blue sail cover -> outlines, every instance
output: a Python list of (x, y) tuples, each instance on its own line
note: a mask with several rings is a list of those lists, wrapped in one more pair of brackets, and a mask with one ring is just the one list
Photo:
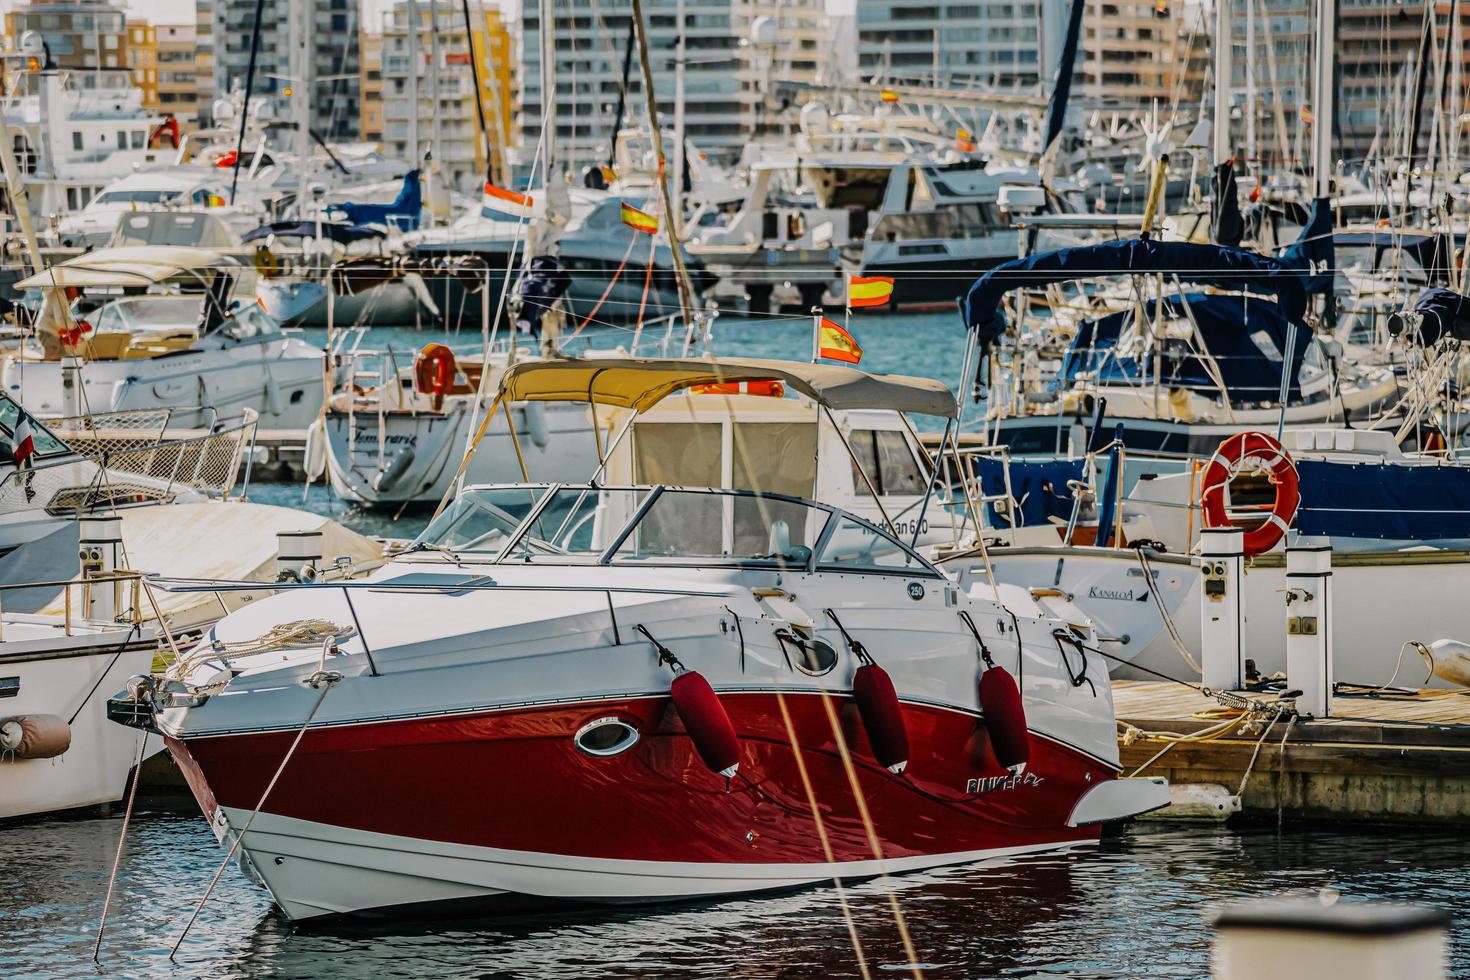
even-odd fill
[(352, 224), (384, 225), (400, 230), (413, 230), (418, 228), (422, 206), (422, 192), (420, 184), (420, 171), (416, 169), (405, 174), (403, 184), (395, 200), (390, 205), (345, 203), (333, 205), (331, 209), (343, 212)]
[[(972, 462), (985, 496), (1002, 496), (1008, 492), (1006, 474), (1009, 469), (1009, 492), (1018, 503), (1014, 515), (1017, 526), (1028, 527), (1049, 524), (1052, 517), (1069, 520), (1073, 506), (1073, 497), (1067, 481), (1082, 481), (1084, 460), (1035, 461), (1015, 459), (1007, 461), (981, 455), (972, 457)], [(1001, 514), (994, 504), (990, 504), (988, 518), (992, 528), (1010, 527), (1010, 520)]]
[(1300, 324), (1308, 303), (1300, 272), (1275, 258), (1228, 247), (1137, 239), (1068, 248), (1038, 254), (1004, 263), (987, 272), (972, 285), (964, 304), (965, 324), (976, 333), (983, 348), (1005, 333), (1006, 320), (1000, 305), (1005, 294), (1014, 289), (1067, 281), (1129, 274), (1162, 273), (1185, 282), (1207, 284), (1223, 288), (1245, 290), (1265, 296), (1273, 295), (1284, 319)]
[(1296, 242), (1286, 247), (1281, 254), (1281, 260), (1289, 266), (1303, 272), (1305, 289), (1310, 294), (1326, 294), (1333, 290), (1335, 276), (1334, 217), (1330, 198), (1315, 198), (1312, 204), (1307, 224), (1303, 228)]
[[(1168, 318), (1188, 318), (1191, 314), (1233, 401), (1276, 402), (1279, 396), (1282, 357), (1287, 341), (1289, 325), (1277, 304), (1241, 296), (1191, 293), (1165, 299), (1162, 314)], [(1128, 310), (1080, 325), (1054, 381), (1054, 388), (1067, 388), (1084, 373), (1100, 384), (1153, 384), (1153, 358), (1151, 352), (1141, 350), (1135, 355), (1118, 355), (1117, 343), (1121, 334), (1133, 321), (1134, 312)], [(1203, 360), (1181, 342), (1164, 344), (1160, 378), (1164, 388), (1189, 388), (1212, 392), (1218, 389)], [(1298, 376), (1312, 334), (1299, 328), (1290, 361), (1293, 369), (1288, 388), (1288, 402), (1300, 396)], [(1156, 300), (1147, 306), (1150, 317), (1159, 317), (1159, 305)]]
[(1427, 543), (1470, 539), (1470, 468), (1456, 465), (1433, 466), (1384, 463), (1353, 463), (1300, 459), (1295, 462), (1299, 478), (1301, 498), (1294, 526), (1301, 535), (1411, 541)]

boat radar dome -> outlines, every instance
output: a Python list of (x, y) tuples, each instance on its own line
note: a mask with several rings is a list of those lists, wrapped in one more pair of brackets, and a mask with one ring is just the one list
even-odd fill
[(43, 54), (45, 49), (45, 43), (40, 33), (36, 31), (26, 31), (20, 36), (18, 49), (21, 54), (27, 56), (39, 56)]

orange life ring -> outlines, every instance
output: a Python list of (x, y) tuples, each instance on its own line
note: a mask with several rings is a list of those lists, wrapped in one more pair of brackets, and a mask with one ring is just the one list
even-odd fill
[(1242, 547), (1246, 556), (1262, 554), (1276, 545), (1288, 530), (1300, 502), (1298, 475), (1289, 454), (1275, 438), (1260, 432), (1246, 430), (1225, 440), (1206, 466), (1201, 483), (1200, 498), (1205, 528), (1231, 527), (1225, 503), (1225, 488), (1248, 458), (1262, 461), (1275, 488), (1275, 499), (1265, 521), (1261, 525), (1245, 532)]
[(436, 343), (428, 343), (417, 355), (414, 366), (416, 389), (423, 393), (436, 396), (443, 396), (450, 392), (453, 387), (457, 368), (455, 357), (451, 349), (444, 344)]

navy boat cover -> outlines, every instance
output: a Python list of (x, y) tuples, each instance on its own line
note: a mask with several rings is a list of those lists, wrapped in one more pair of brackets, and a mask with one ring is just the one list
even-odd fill
[(1429, 542), (1470, 538), (1470, 468), (1457, 465), (1432, 466), (1385, 463), (1351, 463), (1301, 459), (1295, 461), (1302, 499), (1295, 519), (1296, 530), (1303, 535)]
[(1139, 273), (1162, 273), (1179, 278), (1181, 282), (1201, 283), (1274, 297), (1284, 319), (1300, 324), (1308, 302), (1302, 271), (1281, 260), (1234, 248), (1190, 243), (1134, 239), (1045, 252), (1004, 263), (987, 272), (972, 285), (964, 303), (965, 324), (977, 334), (983, 348), (1005, 333), (1006, 321), (1000, 305), (1005, 294), (1014, 289), (1065, 281)]
[[(1279, 396), (1282, 358), (1289, 332), (1287, 322), (1277, 304), (1238, 295), (1190, 293), (1164, 300), (1164, 316), (1184, 318), (1191, 315), (1233, 401), (1276, 401)], [(1153, 353), (1141, 350), (1135, 355), (1120, 355), (1116, 347), (1121, 333), (1134, 319), (1131, 309), (1082, 324), (1069, 347), (1052, 387), (1067, 388), (1084, 373), (1101, 383), (1152, 384)], [(1161, 384), (1167, 388), (1187, 388), (1214, 391), (1217, 387), (1203, 361), (1192, 348), (1180, 343), (1165, 343), (1161, 363)], [(1312, 334), (1299, 328), (1291, 356), (1292, 374), (1288, 387), (1288, 402), (1300, 396), (1298, 376)], [(1159, 304), (1155, 300), (1148, 305), (1149, 316), (1158, 317)]]

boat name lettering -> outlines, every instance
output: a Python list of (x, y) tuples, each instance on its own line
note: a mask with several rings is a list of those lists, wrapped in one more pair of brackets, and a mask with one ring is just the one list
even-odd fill
[(1041, 784), (1043, 779), (1030, 771), (1019, 774), (1012, 774), (968, 779), (965, 786), (965, 793), (973, 795), (982, 795), (997, 791), (1004, 791), (1024, 787), (1033, 787)]
[(1100, 588), (1096, 586), (1090, 586), (1088, 594), (1088, 598), (1097, 599), (1128, 601), (1136, 601), (1137, 597), (1132, 589), (1116, 589)]

